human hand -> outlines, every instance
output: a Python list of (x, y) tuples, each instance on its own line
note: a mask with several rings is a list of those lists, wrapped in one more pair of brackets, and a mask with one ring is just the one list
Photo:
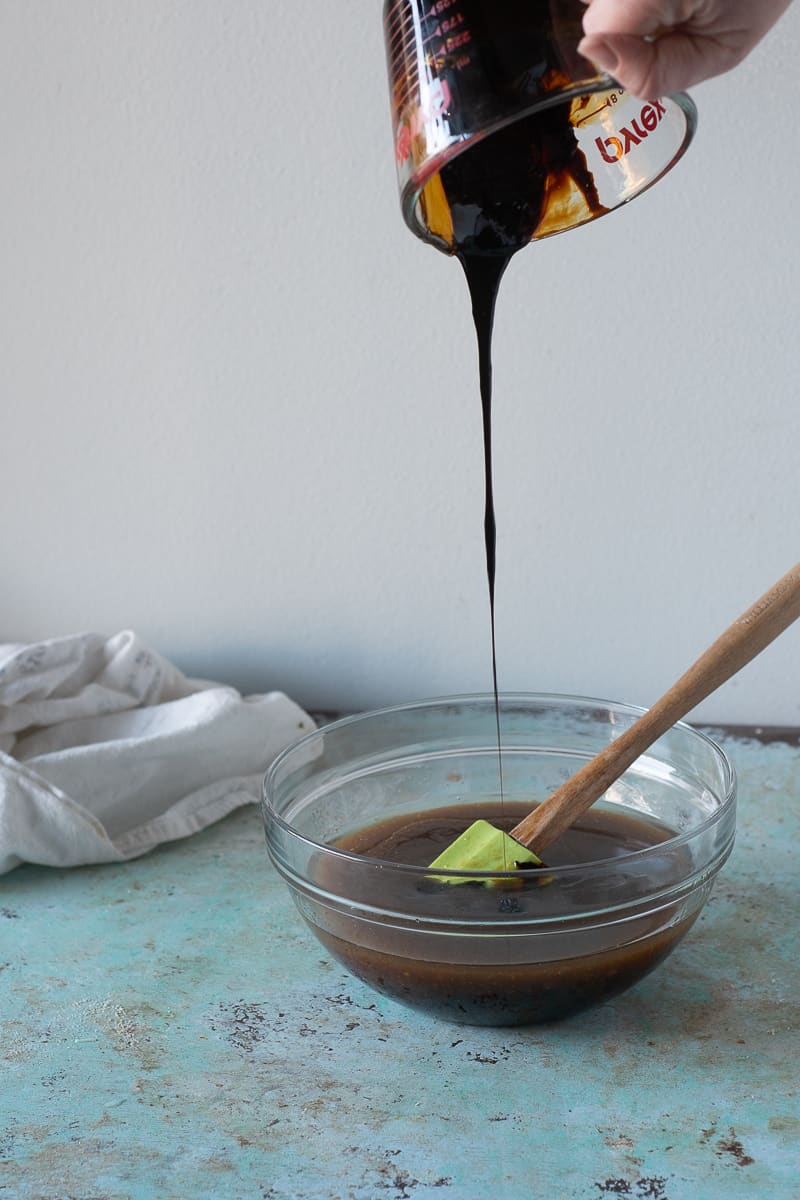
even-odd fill
[(651, 98), (682, 90), (737, 66), (764, 36), (789, 6), (791, 0), (584, 0), (589, 6), (583, 21), (585, 36), (579, 46), (580, 53), (636, 95)]

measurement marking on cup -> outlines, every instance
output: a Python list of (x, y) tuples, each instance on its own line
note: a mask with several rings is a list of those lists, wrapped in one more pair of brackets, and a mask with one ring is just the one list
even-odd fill
[(606, 109), (611, 107), (617, 104), (622, 92), (611, 93), (604, 102), (587, 114), (576, 121), (575, 124), (579, 126), (587, 123), (597, 116)]

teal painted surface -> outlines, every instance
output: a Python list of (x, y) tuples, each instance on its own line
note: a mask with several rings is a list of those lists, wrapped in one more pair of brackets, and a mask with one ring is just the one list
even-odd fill
[(740, 839), (700, 923), (664, 966), (628, 994), (563, 1026), (488, 1031), (437, 1023), (376, 996), (333, 964), (306, 931), (267, 860), (258, 813), (244, 810), (203, 834), (128, 865), (64, 872), (25, 867), (0, 880), (0, 994), (2, 1018), (0, 1118), (0, 1196), (24, 1200), (181, 1200), (199, 1197), (281, 1200), (598, 1200), (617, 1195), (643, 1200), (724, 1200), (800, 1197), (799, 989), (800, 748), (727, 739), (740, 776)]

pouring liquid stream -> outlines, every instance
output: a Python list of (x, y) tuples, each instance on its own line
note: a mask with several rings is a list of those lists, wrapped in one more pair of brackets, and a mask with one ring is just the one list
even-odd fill
[(594, 183), (573, 132), (560, 113), (546, 112), (509, 125), (453, 159), (441, 171), (442, 194), (446, 200), (455, 253), (464, 270), (470, 295), (477, 340), (484, 443), (485, 499), (484, 533), (491, 630), (492, 676), (496, 723), (500, 804), (504, 803), (502, 747), (498, 682), (495, 607), (496, 545), (492, 436), (492, 338), (496, 302), (500, 283), (513, 256), (532, 241), (547, 206), (553, 205), (565, 183), (577, 186), (589, 208), (597, 214), (603, 212)]
[(459, 258), (464, 269), (470, 294), (478, 346), (479, 371), (483, 432), (485, 489), (484, 536), (490, 619), (492, 679), (495, 711), (500, 806), (504, 808), (503, 768), (497, 661), (495, 598), (496, 568), (496, 520), (494, 496), (492, 437), (492, 335), (496, 302), (500, 282), (513, 252), (502, 255), (459, 253)]

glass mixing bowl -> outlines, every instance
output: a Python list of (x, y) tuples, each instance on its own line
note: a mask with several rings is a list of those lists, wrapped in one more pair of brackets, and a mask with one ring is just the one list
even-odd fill
[[(588, 821), (626, 821), (650, 832), (642, 848), (604, 852), (597, 860), (561, 862), (541, 870), (459, 873), (457, 886), (445, 873), (353, 853), (336, 844), (379, 822), (453, 805), (466, 805), (475, 819), (500, 797), (494, 697), (478, 695), (417, 702), (355, 716), (318, 729), (281, 754), (266, 778), (262, 805), (269, 855), (289, 887), (300, 914), (324, 947), (353, 974), (387, 997), (445, 1019), (469, 1024), (512, 1025), (559, 1019), (624, 991), (660, 963), (693, 925), (732, 846), (735, 832), (735, 775), (723, 751), (705, 735), (681, 722), (655, 743), (591, 810)], [(527, 694), (501, 696), (503, 802), (532, 808), (637, 719), (643, 710), (628, 705), (586, 698)]]

